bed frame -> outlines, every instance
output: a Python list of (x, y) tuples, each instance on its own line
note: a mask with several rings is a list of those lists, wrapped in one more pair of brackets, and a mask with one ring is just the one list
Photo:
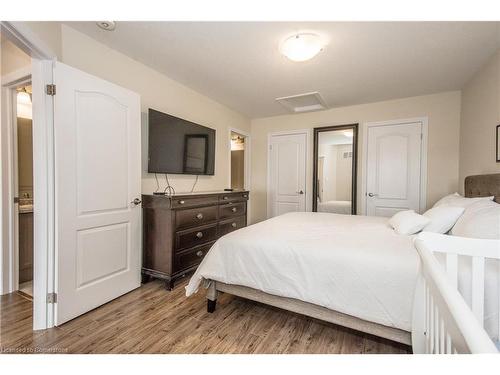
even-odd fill
[[(207, 311), (213, 313), (215, 310), (218, 293), (223, 292), (297, 313), (331, 323), (332, 323), (408, 345), (412, 345), (412, 332), (410, 332), (361, 319), (313, 304), (295, 299), (282, 297), (263, 292), (252, 288), (236, 285), (232, 285), (213, 280), (206, 280), (208, 286), (207, 293)], [(491, 175), (470, 176), (465, 179), (465, 197), (495, 196), (495, 201), (500, 203), (500, 174), (493, 174)], [(425, 337), (424, 341), (420, 340), (413, 342), (417, 347), (417, 352), (425, 352)], [(428, 337), (428, 334), (423, 327), (420, 332), (423, 336)], [(484, 336), (481, 341), (487, 348), (491, 349), (490, 345), (484, 343)], [(458, 343), (459, 347), (457, 351), (466, 350)], [(438, 344), (442, 341), (439, 334)], [(420, 348), (423, 341), (424, 349)]]

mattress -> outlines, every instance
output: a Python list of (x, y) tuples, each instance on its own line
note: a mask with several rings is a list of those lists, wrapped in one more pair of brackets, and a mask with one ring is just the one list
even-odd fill
[(349, 215), (352, 213), (351, 206), (351, 201), (328, 201), (326, 202), (318, 202), (318, 212), (322, 212), (342, 214)]
[(419, 268), (419, 259), (410, 236), (398, 235), (388, 226), (388, 218), (340, 215), (324, 213), (299, 212), (282, 215), (228, 234), (217, 241), (199, 266), (186, 288), (186, 295), (191, 295), (198, 290), (203, 279), (210, 279), (230, 284), (246, 286), (278, 296), (298, 299), (383, 325), (410, 331), (414, 291)]

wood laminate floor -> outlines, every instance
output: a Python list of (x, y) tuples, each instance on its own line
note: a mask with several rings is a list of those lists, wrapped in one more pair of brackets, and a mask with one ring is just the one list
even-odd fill
[(0, 352), (7, 353), (222, 353), (407, 353), (411, 350), (406, 346), (285, 311), (225, 294), (220, 295), (215, 313), (206, 313), (206, 301), (204, 291), (189, 299), (184, 296), (184, 282), (177, 285), (173, 291), (167, 292), (159, 281), (152, 281), (129, 293), (59, 327), (37, 332), (32, 332), (32, 302), (24, 296), (15, 293), (0, 297)]

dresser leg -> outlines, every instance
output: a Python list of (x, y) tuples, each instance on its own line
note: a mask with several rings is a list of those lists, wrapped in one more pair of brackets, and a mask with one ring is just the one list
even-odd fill
[(207, 299), (207, 312), (209, 313), (213, 313), (215, 311), (216, 305), (216, 300), (213, 300)]
[(172, 279), (170, 280), (165, 281), (165, 289), (169, 291), (171, 291), (174, 287), (174, 280)]

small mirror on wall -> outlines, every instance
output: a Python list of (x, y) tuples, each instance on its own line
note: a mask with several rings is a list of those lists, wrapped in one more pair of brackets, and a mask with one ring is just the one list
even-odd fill
[(356, 214), (356, 179), (358, 124), (351, 124), (349, 125), (333, 126), (317, 128), (314, 129), (314, 154), (313, 177), (313, 211), (318, 212), (324, 212), (349, 215)]

